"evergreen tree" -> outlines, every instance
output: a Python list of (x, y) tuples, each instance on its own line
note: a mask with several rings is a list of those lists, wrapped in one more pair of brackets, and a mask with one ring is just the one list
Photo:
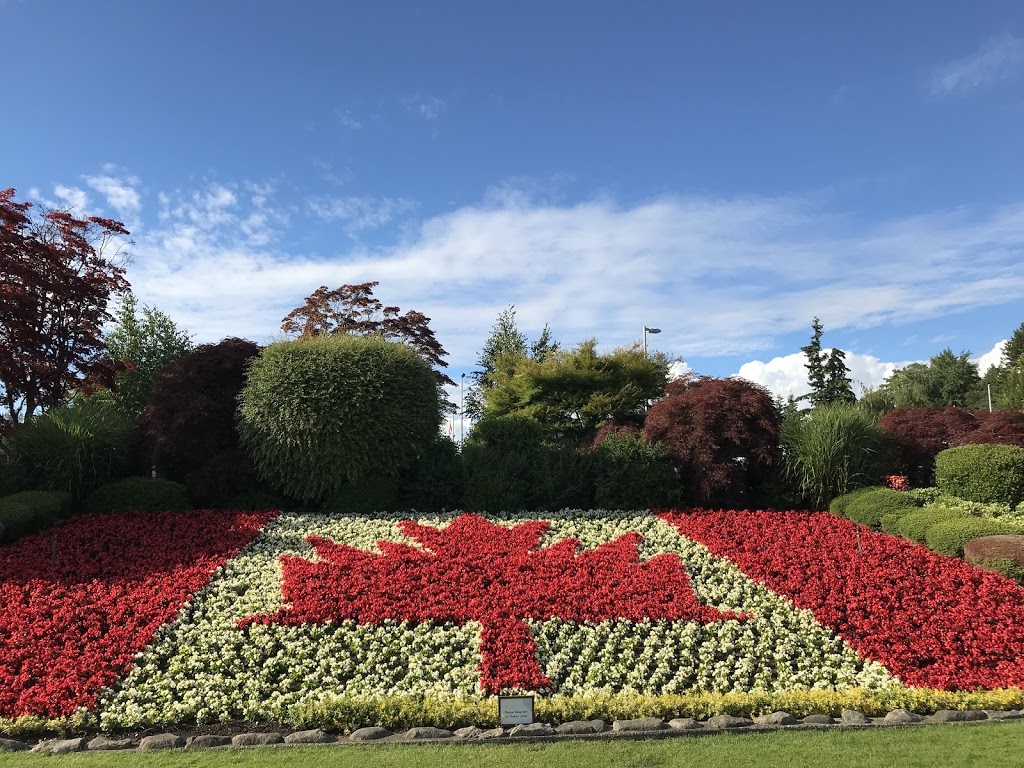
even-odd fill
[(825, 373), (825, 390), (821, 397), (820, 402), (829, 404), (838, 403), (855, 403), (857, 398), (852, 389), (852, 383), (849, 377), (849, 370), (845, 363), (845, 354), (842, 349), (832, 348), (824, 367)]
[(1003, 348), (1002, 357), (1002, 365), (1007, 368), (1012, 367), (1017, 364), (1021, 357), (1024, 357), (1024, 323), (1022, 323), (1012, 335)]
[(821, 343), (823, 328), (819, 318), (815, 317), (812, 326), (812, 337), (809, 344), (801, 348), (807, 358), (808, 381), (812, 392), (800, 399), (810, 399), (814, 406), (841, 402), (846, 403), (856, 402), (856, 397), (853, 392), (848, 368), (845, 363), (845, 353), (840, 349), (834, 348), (827, 354), (823, 351)]
[(825, 390), (826, 382), (826, 376), (821, 343), (823, 327), (818, 317), (815, 317), (812, 324), (812, 337), (809, 344), (801, 348), (808, 360), (805, 366), (808, 371), (808, 380), (812, 391), (808, 396), (816, 406), (821, 393)]

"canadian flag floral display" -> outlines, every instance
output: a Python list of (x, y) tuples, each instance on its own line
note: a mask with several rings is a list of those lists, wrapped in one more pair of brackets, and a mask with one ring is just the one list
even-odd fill
[(1011, 581), (825, 514), (762, 512), (637, 512), (571, 511), (533, 516), (458, 514), (439, 517), (307, 515), (205, 511), (84, 517), (0, 549), (0, 718), (88, 714), (109, 730), (181, 723), (236, 721), (292, 722), (296, 713), (330, 697), (474, 700), (496, 693), (527, 690), (565, 696), (755, 691), (773, 693), (813, 690), (989, 689), (1024, 686), (1024, 590)]

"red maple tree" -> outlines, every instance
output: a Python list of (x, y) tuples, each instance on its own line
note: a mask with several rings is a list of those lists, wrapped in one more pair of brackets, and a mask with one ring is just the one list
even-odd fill
[(111, 296), (128, 290), (123, 268), (108, 260), (103, 251), (129, 233), (119, 221), (97, 217), (79, 218), (66, 211), (50, 211), (32, 219), (30, 203), (15, 202), (13, 189), (0, 190), (0, 399), (10, 421), (16, 423), (30, 417), (36, 410), (60, 403), (71, 389), (84, 384), (111, 386), (118, 367), (103, 355), (102, 325), (112, 318), (106, 308)]
[(316, 562), (293, 556), (282, 556), (284, 601), (292, 606), (274, 613), (248, 617), (240, 623), (243, 627), (253, 623), (293, 625), (351, 620), (375, 625), (386, 621), (481, 623), (481, 688), (488, 694), (507, 689), (554, 689), (553, 683), (542, 673), (527, 620), (561, 619), (574, 622), (656, 619), (710, 622), (743, 617), (698, 603), (682, 561), (675, 554), (663, 554), (642, 562), (639, 557), (640, 534), (630, 532), (593, 550), (579, 551), (579, 540), (568, 538), (542, 550), (538, 544), (550, 525), (545, 521), (529, 521), (507, 528), (467, 513), (441, 529), (406, 520), (399, 524), (402, 532), (423, 546), (378, 541), (379, 554), (313, 536), (308, 538), (320, 559)]

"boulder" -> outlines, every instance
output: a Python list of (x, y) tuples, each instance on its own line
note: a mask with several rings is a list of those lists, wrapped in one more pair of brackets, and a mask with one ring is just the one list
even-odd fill
[(1021, 719), (1024, 715), (1020, 710), (983, 710), (988, 719), (993, 720), (1004, 720)]
[(186, 744), (185, 739), (177, 734), (169, 733), (143, 737), (139, 744), (139, 750), (151, 750), (174, 749), (184, 748)]
[(319, 729), (311, 729), (291, 733), (284, 737), (284, 742), (290, 744), (315, 744), (328, 743), (336, 741), (335, 737)]
[(412, 740), (445, 739), (454, 737), (453, 732), (448, 730), (434, 727), (427, 726), (425, 727), (414, 727), (405, 732), (404, 738)]
[(14, 752), (29, 750), (29, 745), (23, 742), (4, 738), (0, 738), (0, 753), (7, 752)]
[(529, 736), (533, 737), (542, 736), (555, 736), (555, 731), (548, 723), (532, 723), (518, 725), (512, 728), (508, 735), (511, 737), (524, 736)]
[(558, 734), (567, 735), (574, 735), (602, 733), (606, 727), (604, 720), (594, 720), (582, 721), (579, 720), (562, 723), (554, 729)]
[(454, 730), (454, 737), (461, 739), (476, 739), (484, 730), (474, 726), (468, 726)]
[(104, 735), (99, 735), (88, 742), (87, 749), (91, 751), (99, 751), (116, 750), (133, 749), (137, 746), (137, 742), (128, 738), (114, 739)]
[(836, 724), (836, 720), (832, 716), (825, 714), (812, 714), (803, 718), (802, 723), (804, 724), (819, 725), (832, 725)]
[(782, 711), (777, 711), (769, 714), (760, 715), (753, 720), (755, 724), (761, 726), (775, 726), (794, 725), (800, 721), (788, 712)]
[(669, 727), (674, 730), (699, 730), (704, 728), (704, 724), (696, 719), (690, 718), (674, 718), (668, 722)]
[(200, 735), (191, 737), (186, 740), (186, 749), (205, 749), (226, 746), (231, 744), (231, 738), (226, 736), (206, 734), (208, 735)]
[(925, 719), (930, 723), (939, 723), (958, 722), (973, 721), (987, 719), (986, 713), (982, 711), (968, 711), (943, 709), (937, 711)]
[(83, 751), (86, 747), (86, 738), (75, 738), (73, 739), (50, 739), (39, 742), (31, 751), (47, 754), (66, 754)]
[(670, 727), (660, 718), (650, 717), (643, 717), (641, 718), (622, 720), (615, 720), (612, 724), (612, 730), (616, 732), (649, 732), (666, 730)]
[(883, 722), (890, 724), (909, 724), (921, 722), (925, 717), (909, 711), (905, 709), (897, 709), (890, 712), (883, 718)]
[(870, 725), (872, 722), (866, 715), (858, 711), (846, 709), (841, 712), (841, 722), (845, 725)]
[(502, 738), (506, 737), (506, 730), (502, 727), (497, 727), (492, 729), (482, 731), (476, 738), (480, 740), (490, 740)]
[(1016, 566), (1024, 568), (1024, 535), (993, 535), (980, 537), (967, 542), (964, 546), (964, 557), (966, 561), (976, 566), (983, 567), (986, 560), (998, 559), (1011, 561)]
[(232, 745), (238, 747), (261, 746), (283, 743), (284, 740), (282, 734), (274, 732), (266, 733), (246, 733), (235, 735), (231, 740)]
[(706, 726), (707, 728), (718, 729), (725, 729), (749, 727), (754, 724), (751, 719), (744, 717), (737, 717), (729, 715), (719, 715), (708, 719)]
[(350, 734), (349, 739), (356, 742), (365, 741), (373, 741), (389, 737), (393, 735), (391, 731), (382, 727), (372, 726), (358, 729)]

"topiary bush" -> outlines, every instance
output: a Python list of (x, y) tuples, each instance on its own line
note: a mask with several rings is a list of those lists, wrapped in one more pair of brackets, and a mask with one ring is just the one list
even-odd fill
[(936, 524), (952, 520), (972, 518), (970, 514), (961, 510), (942, 507), (926, 507), (918, 511), (912, 511), (902, 516), (894, 526), (894, 532), (912, 542), (921, 543), (925, 541), (928, 530)]
[(925, 538), (927, 546), (938, 553), (954, 556), (962, 556), (965, 544), (973, 539), (985, 536), (1023, 533), (1024, 528), (1013, 524), (999, 521), (970, 517), (940, 522), (928, 528)]
[(595, 491), (594, 502), (597, 508), (613, 510), (636, 510), (671, 507), (678, 502), (680, 494), (678, 476), (664, 446), (649, 442), (640, 436), (612, 434), (603, 439), (591, 454), (594, 464)]
[(375, 337), (336, 335), (273, 343), (251, 362), (244, 387), (239, 398), (239, 428), (242, 442), (252, 459), (259, 477), (277, 491), (303, 502), (322, 504), (349, 485), (376, 476), (394, 476), (414, 463), (435, 440), (442, 418), (436, 377), (428, 364), (409, 347)]
[(989, 504), (994, 503), (1007, 504), (1012, 508), (1024, 501), (1024, 448), (1005, 445), (977, 444), (960, 446), (942, 451), (936, 458), (936, 482), (940, 491), (971, 501)]
[(132, 422), (108, 397), (96, 396), (78, 399), (71, 404), (54, 408), (14, 428), (5, 438), (5, 451), (8, 457), (6, 472), (9, 476), (8, 483), (17, 489), (68, 491), (76, 504), (95, 488), (120, 476), (126, 469), (132, 437)]
[(4, 498), (0, 502), (0, 524), (3, 528), (3, 541), (7, 543), (15, 541), (27, 534), (45, 526), (25, 503), (11, 502)]
[(874, 490), (877, 487), (861, 488), (850, 492), (837, 497), (833, 499), (829, 506), (829, 511), (834, 514), (843, 517), (847, 517), (847, 508), (849, 504), (861, 494)]
[(108, 513), (114, 511), (183, 511), (191, 508), (186, 487), (180, 483), (165, 479), (141, 476), (126, 478), (99, 488), (87, 497), (83, 505), (83, 513)]
[(540, 470), (536, 490), (535, 510), (556, 511), (566, 509), (592, 509), (595, 505), (595, 466), (593, 454), (589, 452), (582, 452), (572, 443), (547, 443), (542, 446)]
[(409, 510), (432, 514), (459, 509), (462, 504), (465, 487), (463, 461), (458, 445), (450, 438), (438, 436), (419, 459), (403, 471), (399, 478), (399, 490), (398, 509)]
[(903, 493), (884, 487), (876, 487), (868, 489), (856, 495), (846, 506), (846, 516), (853, 521), (877, 530), (881, 527), (883, 518), (889, 516), (897, 516), (920, 508), (920, 504), (913, 498)]
[(543, 429), (537, 422), (527, 417), (517, 415), (485, 416), (474, 425), (463, 449), (463, 458), (465, 470), (465, 494), (463, 508), (472, 511), (511, 512), (535, 509), (541, 501), (539, 491), (544, 458)]
[(68, 492), (26, 491), (13, 494), (0, 498), (0, 525), (3, 529), (0, 540), (13, 541), (29, 533), (50, 527), (58, 520), (71, 514), (72, 497)]

